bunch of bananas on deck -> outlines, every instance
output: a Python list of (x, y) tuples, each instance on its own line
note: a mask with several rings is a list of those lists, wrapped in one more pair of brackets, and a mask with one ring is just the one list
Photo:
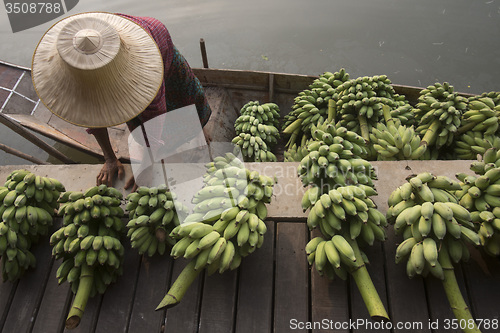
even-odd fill
[(119, 239), (125, 231), (125, 225), (122, 219), (124, 212), (121, 207), (122, 193), (116, 189), (103, 184), (89, 188), (85, 192), (69, 191), (62, 194), (59, 198), (60, 207), (57, 215), (62, 216), (63, 226), (51, 235), (50, 244), (53, 248), (52, 253), (55, 258), (63, 260), (56, 273), (59, 284), (67, 281), (71, 284), (72, 292), (77, 293), (81, 277), (83, 279), (82, 267), (85, 265), (93, 270), (93, 282), (90, 294), (91, 297), (97, 293), (104, 293), (109, 284), (116, 281), (117, 277), (122, 274), (122, 267), (124, 248)]
[(277, 161), (276, 157), (271, 151), (271, 147), (276, 143), (279, 138), (279, 130), (277, 129), (279, 116), (279, 107), (273, 103), (268, 103), (260, 105), (258, 101), (251, 101), (244, 105), (240, 112), (242, 114), (235, 120), (235, 130), (237, 135), (231, 142), (240, 147), (242, 154), (246, 161), (264, 162), (268, 161), (273, 162)]
[(232, 154), (228, 154), (224, 157), (216, 157), (213, 162), (209, 163), (205, 180), (205, 186), (192, 198), (195, 205), (193, 213), (189, 215), (183, 223), (172, 230), (171, 236), (177, 239), (176, 244), (172, 247), (171, 254), (174, 258), (182, 257), (196, 261), (195, 270), (206, 268), (210, 274), (216, 272), (222, 273), (228, 269), (233, 270), (240, 265), (241, 259), (262, 246), (267, 228), (264, 221), (267, 216), (267, 208), (265, 204), (271, 201), (274, 182), (272, 178), (244, 168), (243, 163)]
[(444, 279), (443, 268), (440, 261), (440, 256), (448, 254), (453, 262), (457, 263), (461, 260), (468, 260), (470, 255), (466, 243), (469, 242), (479, 246), (479, 237), (474, 230), (474, 225), (471, 221), (471, 215), (466, 208), (458, 204), (454, 192), (460, 188), (459, 182), (445, 176), (435, 176), (427, 171), (414, 176), (410, 176), (405, 183), (392, 192), (388, 200), (389, 208), (387, 214), (388, 221), (393, 225), (397, 234), (403, 234), (404, 241), (396, 248), (396, 264), (407, 258), (406, 272), (410, 278), (419, 275), (427, 276), (429, 273), (439, 279)]
[(126, 209), (129, 213), (129, 221), (127, 225), (128, 230), (127, 235), (130, 239), (131, 243), (131, 247), (137, 249), (140, 254), (146, 254), (151, 257), (156, 253), (163, 255), (168, 245), (173, 246), (176, 242), (169, 235), (174, 227), (180, 225), (178, 210), (182, 213), (187, 213), (187, 208), (176, 200), (176, 195), (168, 190), (167, 186), (163, 185), (156, 187), (149, 187), (141, 186), (134, 192), (129, 194), (126, 198)]
[(407, 104), (403, 96), (400, 96), (395, 93), (390, 81), (386, 75), (377, 75), (372, 77), (366, 76), (360, 77), (345, 82), (337, 88), (338, 98), (335, 105), (337, 118), (342, 126), (361, 135), (366, 139), (370, 129), (383, 119), (382, 106), (387, 105), (392, 109), (396, 109)]
[(370, 163), (360, 157), (366, 155), (365, 143), (364, 139), (354, 132), (346, 130), (346, 128), (326, 123), (317, 127), (313, 126), (311, 130), (313, 138), (307, 146), (308, 154), (300, 162), (298, 169), (298, 173), (304, 186), (310, 185), (323, 186), (329, 185), (334, 186), (341, 186), (357, 184), (373, 185), (372, 179), (377, 178), (374, 170)]
[(328, 103), (331, 98), (335, 100), (339, 97), (335, 90), (345, 82), (349, 80), (349, 75), (343, 68), (334, 73), (329, 72), (325, 72), (316, 79), (309, 85), (309, 89), (300, 92), (294, 101), (291, 112), (285, 116), (285, 120), (283, 128), (283, 133), (290, 136), (289, 140), (286, 146), (290, 147), (294, 144), (298, 144), (311, 137), (311, 130), (312, 126), (323, 122), (327, 119), (328, 107)]
[(415, 131), (422, 136), (422, 142), (429, 147), (434, 145), (438, 150), (439, 148), (452, 145), (457, 131), (461, 124), (461, 118), (467, 107), (467, 99), (454, 92), (454, 88), (446, 82), (444, 84), (436, 83), (427, 87), (421, 91), (415, 111), (415, 115), (418, 126)]
[(455, 139), (454, 146), (454, 152), (457, 159), (470, 160), (476, 159), (478, 155), (484, 154), (489, 148), (493, 148), (500, 149), (500, 138), (496, 135), (486, 135), (482, 132), (478, 131), (471, 131), (466, 132)]
[(0, 255), (2, 259), (2, 272), (3, 280), (13, 281), (21, 277), (30, 266), (35, 267), (36, 261), (34, 256), (30, 251), (31, 245), (39, 240), (40, 236), (46, 235), (53, 222), (53, 216), (58, 206), (57, 199), (61, 191), (65, 190), (64, 186), (56, 179), (40, 176), (26, 170), (15, 170), (7, 178), (4, 187), (0, 187)]
[[(353, 246), (357, 247), (357, 243), (369, 245), (373, 245), (375, 240), (384, 241), (386, 237), (384, 226), (388, 225), (385, 216), (376, 209), (376, 205), (369, 196), (376, 195), (376, 191), (372, 187), (361, 185), (340, 187), (321, 194), (319, 187), (311, 187), (304, 194), (302, 200), (302, 207), (304, 211), (310, 209), (307, 219), (307, 225), (311, 231), (318, 226), (323, 235), (311, 239), (305, 248), (309, 263), (314, 265), (321, 276), (325, 273), (331, 280), (336, 275), (345, 280), (350, 269), (356, 268), (360, 263), (355, 254)], [(368, 262), (364, 254), (363, 262)], [(356, 246), (352, 243), (356, 241)]]
[(496, 105), (494, 100), (489, 97), (475, 97), (477, 96), (468, 98), (468, 111), (463, 113), (461, 126), (472, 131), (479, 131), (487, 136), (496, 134), (498, 132), (500, 119), (500, 105)]
[(376, 156), (378, 160), (413, 160), (420, 159), (426, 151), (426, 145), (420, 145), (421, 141), (420, 137), (415, 132), (413, 126), (402, 126), (398, 121), (387, 125), (380, 123), (372, 127), (370, 135), (370, 142), (376, 152), (375, 156)]
[(490, 148), (482, 155), (482, 161), (472, 162), (471, 169), (478, 175), (468, 175), (464, 173), (460, 173), (456, 175), (460, 181), (461, 189), (455, 192), (460, 204), (468, 209), (471, 213), (472, 222), (474, 222), (483, 248), (487, 253), (493, 256), (500, 256), (500, 150), (494, 148)]

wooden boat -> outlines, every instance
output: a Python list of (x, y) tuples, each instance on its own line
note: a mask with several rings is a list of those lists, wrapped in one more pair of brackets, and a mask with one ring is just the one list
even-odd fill
[[(193, 68), (195, 73), (204, 87), (213, 112), (212, 116), (207, 126), (215, 142), (229, 142), (235, 135), (233, 125), (239, 114), (240, 108), (249, 101), (256, 100), (263, 102), (273, 102), (279, 105), (282, 115), (286, 115), (291, 109), (294, 97), (308, 86), (317, 76), (254, 71), (216, 69), (204, 68)], [(52, 139), (96, 157), (102, 157), (102, 153), (95, 139), (86, 132), (84, 128), (70, 124), (51, 113), (40, 101), (32, 85), (30, 69), (14, 65), (0, 61), (0, 112), (4, 113), (25, 127)], [(120, 125), (109, 129), (110, 136), (117, 156), (124, 161), (128, 161), (128, 151), (127, 140), (129, 133), (125, 125)], [(404, 95), (410, 103), (415, 104), (422, 88), (402, 85), (393, 85), (397, 94)], [(277, 146), (277, 156), (281, 155), (284, 148), (282, 144)]]

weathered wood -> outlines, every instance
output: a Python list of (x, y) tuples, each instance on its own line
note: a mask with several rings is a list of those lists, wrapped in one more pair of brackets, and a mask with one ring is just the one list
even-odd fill
[(43, 297), (38, 310), (38, 314), (34, 323), (32, 332), (60, 332), (64, 329), (64, 325), (72, 298), (72, 294), (69, 283), (58, 284), (56, 277), (56, 273), (61, 261), (56, 261), (52, 266)]
[[(384, 255), (382, 251), (382, 244), (376, 242), (373, 246), (362, 248), (367, 255), (370, 262), (367, 266), (367, 269), (380, 298), (386, 309), (389, 313), (388, 306), (386, 284), (386, 279), (384, 269)], [(379, 329), (378, 323), (372, 320), (367, 310), (357, 286), (352, 277), (350, 281), (351, 303), (351, 318), (356, 321), (359, 320), (364, 320), (363, 324), (358, 326), (358, 328), (353, 330), (353, 332), (360, 333), (370, 333), (374, 331), (381, 332), (390, 332), (390, 330)]]
[[(426, 299), (425, 288), (423, 280), (419, 278), (409, 279), (406, 273), (406, 260), (396, 265), (395, 260), (395, 254), (397, 246), (402, 241), (402, 237), (395, 235), (392, 225), (386, 229), (388, 238), (384, 243), (385, 262), (387, 278), (387, 291), (390, 302), (388, 311), (393, 323), (401, 323), (415, 325), (422, 325), (414, 327), (415, 331), (424, 333), (432, 331), (428, 327), (429, 316)], [(409, 331), (406, 329), (400, 329), (394, 328), (394, 333), (405, 332)]]
[(39, 243), (32, 246), (31, 250), (36, 258), (36, 268), (27, 270), (20, 280), (13, 299), (12, 300), (6, 320), (3, 328), (3, 332), (28, 332), (36, 318), (37, 314), (45, 289), (46, 284), (50, 274), (52, 265), (51, 249), (47, 237), (41, 237)]
[[(310, 269), (311, 291), (311, 321), (314, 323), (319, 323), (320, 327), (313, 327), (312, 332), (325, 332), (346, 333), (350, 332), (348, 327), (343, 329), (342, 326), (349, 322), (349, 305), (348, 282), (336, 277), (334, 281), (330, 281), (326, 276), (321, 276), (312, 265)], [(314, 230), (311, 234), (311, 238), (322, 235), (318, 230)]]
[(112, 332), (127, 332), (129, 317), (132, 309), (138, 274), (140, 266), (140, 257), (137, 250), (131, 248), (129, 241), (124, 242), (125, 252), (123, 267), (123, 275), (118, 278), (116, 282), (108, 286), (103, 298), (95, 332), (101, 332), (105, 333)]
[[(204, 272), (202, 272), (196, 279), (190, 287), (179, 304), (172, 308), (166, 310), (166, 314), (164, 332), (168, 333), (173, 332), (194, 333), (198, 332), (200, 311), (200, 305), (202, 294), (202, 290), (204, 278)], [(174, 261), (173, 271), (170, 285), (172, 284), (185, 266), (187, 265), (188, 260), (178, 259)], [(164, 294), (166, 294), (170, 286), (169, 285), (163, 292), (159, 292), (162, 299)]]
[(75, 163), (73, 160), (64, 155), (30, 132), (22, 126), (13, 120), (9, 117), (1, 113), (0, 114), (0, 122), (15, 132), (28, 140), (54, 157), (65, 163)]
[(238, 294), (235, 332), (240, 333), (251, 333), (256, 332), (263, 333), (272, 333), (273, 293), (274, 265), (275, 224), (273, 221), (266, 221), (267, 229), (262, 247), (243, 259), (239, 271)]
[[(69, 283), (66, 282), (59, 286), (56, 276), (57, 271), (63, 259), (55, 261), (54, 259), (46, 284), (42, 300), (37, 311), (37, 315), (33, 324), (32, 332), (40, 332), (44, 331), (51, 332), (60, 332), (63, 330), (67, 312), (68, 312), (72, 296)], [(54, 225), (50, 233), (50, 235), (62, 226), (62, 219), (58, 218), (54, 220)]]
[(307, 228), (304, 223), (277, 223), (276, 254), (275, 294), (274, 323), (274, 332), (287, 332), (293, 329), (294, 323), (303, 323), (309, 321), (309, 279), (307, 258), (304, 253), (304, 248), (308, 238)]
[(208, 59), (206, 49), (205, 42), (203, 38), (201, 38), (200, 41), (200, 46), (202, 58), (203, 66), (203, 68), (209, 68)]
[(0, 331), (2, 331), (6, 319), (9, 312), (10, 306), (14, 297), (19, 281), (12, 282), (8, 281), (2, 281), (0, 284)]
[(467, 288), (469, 292), (468, 294), (470, 301), (469, 306), (472, 306), (473, 318), (484, 320), (480, 328), (484, 332), (494, 332), (495, 330), (491, 328), (486, 330), (486, 320), (490, 320), (490, 326), (492, 320), (496, 319), (498, 324), (500, 320), (500, 288), (498, 287), (500, 283), (500, 260), (487, 256), (479, 257), (479, 252), (475, 250), (476, 252), (468, 263), (461, 263), (466, 281)]
[(208, 333), (229, 332), (233, 332), (236, 308), (236, 301), (238, 270), (227, 271), (222, 274), (216, 273), (210, 276), (205, 273), (205, 278), (201, 303), (200, 319), (199, 326), (199, 333)]
[(133, 305), (128, 332), (131, 333), (160, 332), (164, 321), (164, 311), (154, 311), (163, 297), (163, 291), (165, 291), (170, 280), (173, 264), (173, 260), (166, 252), (164, 256), (156, 255), (152, 257), (143, 256), (141, 262), (135, 295), (132, 303)]
[(36, 164), (46, 165), (51, 163), (49, 163), (41, 160), (31, 155), (26, 154), (16, 149), (10, 147), (1, 143), (0, 144), (0, 149), (6, 152), (7, 153), (23, 159)]

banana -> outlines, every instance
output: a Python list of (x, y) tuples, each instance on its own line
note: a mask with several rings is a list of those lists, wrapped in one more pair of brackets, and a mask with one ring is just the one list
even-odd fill
[(424, 239), (422, 243), (423, 247), (423, 254), (426, 261), (433, 267), (437, 265), (438, 261), (438, 252), (436, 243), (433, 238), (428, 237)]
[(411, 237), (405, 240), (401, 243), (400, 243), (396, 249), (395, 262), (398, 263), (403, 259), (409, 255), (413, 247), (417, 242), (415, 238)]
[(337, 250), (346, 258), (353, 262), (356, 262), (356, 258), (354, 252), (354, 251), (350, 244), (346, 241), (344, 237), (340, 235), (334, 235), (331, 240)]
[(409, 261), (413, 267), (415, 271), (416, 274), (420, 274), (422, 273), (425, 266), (425, 260), (423, 248), (423, 243), (418, 243), (413, 246), (413, 247), (410, 253)]

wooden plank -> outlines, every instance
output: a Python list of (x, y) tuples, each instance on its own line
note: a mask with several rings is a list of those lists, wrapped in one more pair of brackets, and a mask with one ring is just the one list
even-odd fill
[[(63, 260), (54, 261), (47, 282), (45, 290), (40, 305), (38, 309), (38, 313), (34, 322), (32, 331), (35, 332), (47, 331), (54, 332), (60, 332), (63, 330), (67, 312), (68, 312), (72, 296), (69, 283), (65, 283), (59, 285), (56, 277), (56, 273)], [(51, 231), (50, 235), (61, 227), (62, 223), (62, 218), (57, 218)]]
[(472, 308), (473, 315), (476, 320), (483, 320), (482, 325), (480, 328), (482, 332), (492, 332), (499, 331), (492, 328), (487, 329), (486, 323), (488, 319), (491, 326), (491, 320), (500, 321), (500, 290), (499, 284), (500, 278), (500, 260), (484, 255), (480, 256), (478, 250), (471, 250), (472, 256), (471, 260), (467, 263), (462, 263), (462, 266), (466, 280), (467, 287), (469, 291), (470, 302), (469, 304)]
[[(431, 332), (428, 326), (429, 316), (425, 291), (425, 287), (422, 278), (409, 279), (406, 273), (406, 261), (396, 264), (394, 259), (397, 246), (402, 240), (402, 236), (396, 236), (392, 226), (386, 229), (388, 238), (384, 243), (385, 260), (387, 279), (387, 291), (390, 302), (388, 311), (393, 323), (401, 323), (405, 325), (417, 325), (411, 328), (421, 333)], [(406, 329), (400, 329), (394, 328), (394, 333), (405, 332), (409, 331)]]
[[(310, 267), (311, 291), (311, 321), (320, 327), (314, 325), (312, 331), (314, 333), (325, 332), (348, 333), (351, 331), (342, 324), (349, 322), (349, 303), (348, 282), (336, 277), (334, 281), (330, 281), (326, 276), (321, 277), (313, 266)], [(311, 233), (311, 238), (322, 235), (316, 230)]]
[(0, 86), (1, 86), (8, 89), (12, 89), (18, 81), (20, 77), (25, 71), (22, 69), (13, 67), (8, 64), (1, 63), (0, 66)]
[(308, 238), (307, 226), (303, 223), (278, 223), (277, 228), (276, 251), (275, 300), (274, 319), (274, 332), (288, 332), (292, 330), (296, 323), (303, 323), (309, 321), (309, 279), (307, 258), (304, 252), (304, 248)]
[[(460, 329), (456, 330), (445, 328), (445, 320), (451, 320), (455, 318), (448, 301), (441, 281), (434, 278), (426, 278), (425, 283), (429, 308), (430, 317), (431, 321), (436, 328), (432, 327), (434, 333), (458, 333), (462, 332)], [(462, 270), (459, 266), (455, 266), (455, 274), (461, 291), (466, 303), (470, 305), (466, 289)]]
[(51, 248), (48, 241), (48, 236), (40, 238), (39, 243), (32, 246), (31, 250), (36, 258), (36, 267), (25, 272), (20, 280), (10, 307), (3, 329), (4, 332), (28, 332), (37, 316), (37, 311), (42, 299), (52, 266)]
[(155, 309), (160, 302), (163, 296), (163, 292), (169, 284), (173, 266), (173, 260), (169, 255), (168, 251), (164, 256), (156, 255), (152, 257), (142, 257), (137, 284), (128, 331), (129, 333), (160, 332), (164, 319), (164, 311), (155, 311)]
[(95, 332), (127, 332), (128, 323), (133, 304), (134, 296), (140, 264), (140, 257), (137, 250), (130, 248), (130, 242), (126, 241), (123, 244), (125, 248), (125, 253), (123, 265), (123, 275), (118, 278), (116, 283), (109, 285), (105, 293), (104, 293), (100, 311)]
[(208, 333), (233, 332), (236, 308), (236, 301), (238, 270), (227, 271), (222, 274), (216, 273), (210, 276), (206, 273), (201, 304), (199, 328), (199, 333)]
[(68, 313), (72, 298), (72, 294), (69, 283), (58, 284), (56, 277), (56, 273), (61, 261), (56, 261), (53, 265), (50, 274), (40, 306), (38, 310), (38, 314), (34, 323), (32, 332), (59, 332), (63, 331), (67, 313)]
[(266, 221), (267, 229), (262, 247), (243, 259), (239, 272), (238, 295), (235, 332), (242, 333), (250, 333), (257, 332), (261, 333), (272, 332), (273, 294), (274, 266), (275, 223), (271, 221)]
[[(367, 269), (380, 298), (385, 307), (386, 311), (389, 311), (388, 306), (385, 275), (384, 268), (384, 256), (381, 244), (377, 242), (372, 246), (363, 249), (367, 255), (371, 263), (367, 265)], [(352, 330), (356, 333), (370, 333), (374, 331), (379, 332), (391, 332), (387, 329), (380, 329), (385, 326), (376, 326), (380, 324), (371, 319), (357, 286), (352, 277), (350, 281), (351, 303), (351, 316), (352, 320), (362, 323)]]
[[(181, 302), (173, 308), (167, 309), (166, 314), (164, 332), (173, 332), (194, 333), (198, 332), (199, 319), (201, 296), (204, 278), (204, 273), (202, 272), (196, 279), (185, 294)], [(183, 259), (176, 259), (174, 263), (171, 285), (186, 265), (187, 265), (188, 261)], [(168, 291), (167, 287), (164, 292), (160, 293), (162, 297)]]
[(16, 291), (17, 287), (19, 281), (12, 282), (8, 281), (2, 281), (0, 284), (0, 332), (1, 332), (5, 323), (10, 307), (13, 298)]

